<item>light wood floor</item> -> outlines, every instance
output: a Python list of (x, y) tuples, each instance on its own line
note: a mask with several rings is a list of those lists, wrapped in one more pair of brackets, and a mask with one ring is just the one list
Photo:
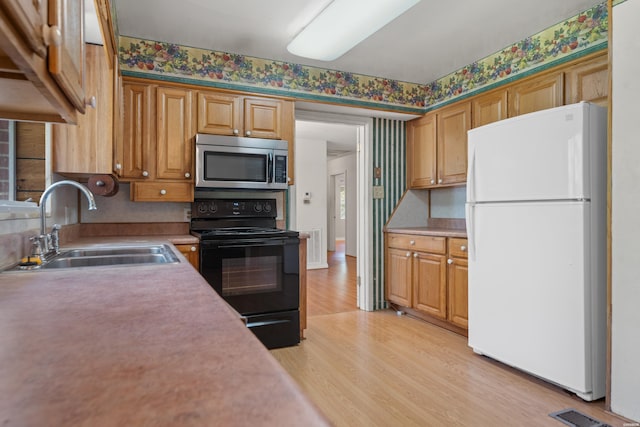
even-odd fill
[(484, 357), (474, 354), (467, 345), (466, 338), (416, 319), (397, 315), (392, 311), (363, 312), (356, 308), (355, 277), (355, 259), (337, 252), (329, 254), (330, 269), (309, 271), (308, 286), (309, 317), (305, 340), (298, 346), (275, 350), (271, 352), (297, 382), (304, 391), (336, 426), (488, 426), (538, 426), (563, 427), (562, 423), (549, 417), (549, 413), (571, 407), (612, 426), (623, 426), (623, 421), (605, 412), (603, 400), (589, 404), (558, 388)]

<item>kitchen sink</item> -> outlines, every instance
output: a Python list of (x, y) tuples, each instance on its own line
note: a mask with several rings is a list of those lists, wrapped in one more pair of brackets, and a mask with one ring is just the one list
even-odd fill
[[(154, 244), (150, 245), (122, 246), (108, 245), (100, 247), (80, 248), (76, 248), (63, 250), (56, 256), (36, 268), (42, 270), (68, 268), (104, 266), (177, 263), (179, 261), (169, 245)], [(13, 270), (28, 270), (35, 268), (17, 266)]]

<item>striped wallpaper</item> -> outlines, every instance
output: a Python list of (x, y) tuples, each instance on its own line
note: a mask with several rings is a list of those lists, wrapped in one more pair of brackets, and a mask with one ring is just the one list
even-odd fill
[(404, 192), (406, 187), (406, 123), (398, 120), (375, 118), (373, 122), (373, 168), (381, 167), (381, 178), (373, 178), (373, 186), (384, 186), (384, 199), (373, 199), (373, 264), (372, 268), (374, 285), (373, 310), (387, 308), (384, 293), (384, 238), (382, 230), (384, 226)]

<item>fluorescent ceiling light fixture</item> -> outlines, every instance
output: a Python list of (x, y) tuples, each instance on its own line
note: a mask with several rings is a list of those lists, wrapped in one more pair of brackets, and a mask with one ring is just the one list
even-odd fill
[(326, 61), (331, 61), (338, 58), (391, 21), (419, 2), (421, 0), (334, 0), (299, 33), (286, 48), (290, 53), (303, 57)]

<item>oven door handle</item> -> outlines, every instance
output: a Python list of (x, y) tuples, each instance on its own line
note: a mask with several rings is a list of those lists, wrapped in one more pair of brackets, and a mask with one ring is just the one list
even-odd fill
[(285, 242), (279, 238), (277, 241), (261, 242), (249, 242), (241, 244), (221, 245), (217, 246), (220, 248), (240, 248), (255, 247), (278, 246), (284, 246)]

